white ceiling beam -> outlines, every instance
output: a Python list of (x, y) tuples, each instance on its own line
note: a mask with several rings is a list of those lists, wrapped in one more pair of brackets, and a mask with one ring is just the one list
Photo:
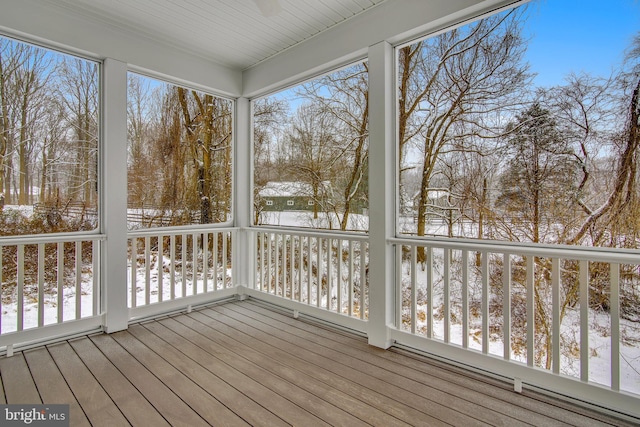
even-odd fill
[(105, 23), (86, 20), (81, 15), (56, 7), (52, 7), (47, 0), (0, 0), (0, 31), (6, 35), (23, 38), (30, 41), (79, 53), (83, 53), (98, 59), (111, 58), (131, 65), (138, 71), (150, 70), (153, 75), (167, 78), (176, 83), (186, 83), (194, 88), (214, 90), (216, 94), (236, 97), (241, 95), (242, 76), (241, 72), (143, 36), (132, 34)]
[(513, 3), (517, 0), (388, 0), (388, 1), (307, 40), (248, 69), (243, 72), (243, 96), (250, 98), (265, 94), (296, 83), (358, 59), (365, 56), (368, 47), (384, 41), (395, 45), (479, 15)]

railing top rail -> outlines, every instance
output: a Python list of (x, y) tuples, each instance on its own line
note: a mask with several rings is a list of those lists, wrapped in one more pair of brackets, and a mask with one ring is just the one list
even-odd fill
[(397, 245), (420, 246), (465, 250), (482, 252), (507, 253), (518, 255), (555, 258), (621, 263), (640, 264), (640, 250), (558, 245), (488, 241), (450, 238), (424, 237), (396, 237), (388, 239), (388, 243)]
[(23, 244), (23, 245), (47, 243), (69, 242), (86, 241), (95, 241), (106, 240), (106, 234), (88, 233), (78, 232), (80, 233), (55, 233), (36, 236), (32, 235), (24, 236), (6, 236), (0, 237), (0, 246), (13, 246)]
[(344, 231), (313, 229), (305, 229), (293, 227), (277, 227), (255, 226), (241, 229), (255, 233), (262, 232), (311, 237), (317, 237), (338, 239), (358, 241), (369, 241), (369, 235), (361, 233)]
[(127, 237), (132, 238), (136, 237), (159, 236), (183, 235), (184, 234), (197, 234), (217, 232), (231, 232), (240, 230), (240, 228), (227, 226), (219, 227), (212, 226), (206, 227), (198, 227), (188, 226), (190, 227), (174, 228), (175, 227), (167, 228), (159, 227), (140, 230), (130, 231), (127, 232)]

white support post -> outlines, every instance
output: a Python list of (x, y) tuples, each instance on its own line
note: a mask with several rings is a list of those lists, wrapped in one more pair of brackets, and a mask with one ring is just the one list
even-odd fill
[[(252, 169), (251, 160), (252, 145), (251, 130), (251, 104), (247, 98), (237, 98), (236, 103), (235, 126), (235, 183), (234, 225), (241, 228), (248, 227), (252, 224)], [(250, 233), (241, 230), (237, 233), (234, 251), (235, 257), (233, 264), (234, 283), (236, 286), (253, 287), (253, 277), (249, 277), (254, 268), (253, 251)]]
[(387, 241), (395, 235), (395, 162), (396, 156), (394, 132), (394, 74), (393, 47), (388, 43), (383, 41), (369, 48), (369, 189), (370, 217), (369, 234), (370, 238), (369, 251), (369, 306), (368, 339), (370, 345), (385, 348), (391, 347), (390, 328), (394, 327), (394, 316), (395, 260), (393, 247)]
[(129, 319), (127, 303), (127, 179), (126, 173), (127, 157), (126, 111), (127, 101), (127, 67), (126, 63), (111, 59), (105, 59), (103, 70), (103, 133), (101, 173), (102, 181), (101, 215), (102, 221), (102, 230), (108, 237), (102, 242), (101, 261), (102, 310), (105, 315), (104, 324), (105, 331), (109, 333), (127, 329)]

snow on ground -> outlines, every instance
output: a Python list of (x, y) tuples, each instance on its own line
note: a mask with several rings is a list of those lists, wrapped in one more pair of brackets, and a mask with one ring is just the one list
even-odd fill
[[(162, 256), (162, 268), (160, 269), (155, 254), (151, 259), (149, 279), (149, 304), (160, 302), (160, 290), (162, 294), (162, 301), (169, 301), (172, 296), (172, 284), (173, 282), (173, 297), (178, 298), (211, 291), (215, 289), (220, 290), (230, 285), (231, 269), (215, 268), (211, 265), (208, 269), (206, 282), (203, 272), (199, 268), (194, 279), (191, 266), (186, 267), (184, 282), (182, 278), (182, 266), (180, 262), (174, 262), (174, 278), (172, 282), (170, 269), (171, 261), (167, 256)], [(136, 268), (136, 306), (146, 305), (147, 292), (146, 287), (146, 270), (144, 266)], [(128, 304), (132, 307), (131, 294), (131, 269), (129, 265), (127, 273), (128, 282)], [(202, 266), (200, 258), (198, 265)], [(194, 281), (196, 285), (194, 293)]]
[[(25, 290), (23, 316), (23, 329), (29, 329), (38, 326), (38, 303), (36, 291), (32, 293)], [(1, 329), (2, 333), (15, 332), (17, 329), (18, 311), (16, 302), (6, 304), (7, 295), (3, 292), (3, 303), (1, 309)], [(58, 322), (58, 300), (57, 289), (52, 292), (48, 292), (44, 294), (44, 326), (54, 324)], [(81, 294), (80, 298), (81, 314), (81, 318), (93, 316), (93, 284), (91, 279), (85, 280), (81, 284)], [(63, 304), (63, 321), (76, 318), (76, 291), (75, 287), (64, 288), (62, 300)], [(18, 296), (14, 294), (11, 298), (15, 301)]]
[[(313, 212), (307, 211), (285, 211), (281, 212), (271, 211), (265, 211), (260, 214), (261, 224), (266, 226), (270, 225), (279, 226), (301, 227), (321, 229), (325, 229), (340, 230), (340, 222), (336, 216), (332, 214), (329, 218), (323, 213), (319, 213), (317, 219), (313, 219)], [(349, 217), (348, 231), (368, 231), (369, 216), (358, 214), (350, 214)]]
[[(600, 313), (590, 310), (589, 333), (589, 381), (606, 386), (611, 386), (611, 351), (610, 316), (605, 313)], [(561, 372), (565, 375), (580, 379), (579, 328), (580, 324), (578, 314), (575, 310), (568, 313), (563, 322), (561, 333), (563, 337), (573, 337), (577, 335), (577, 341), (569, 343), (563, 342), (561, 354)], [(620, 378), (621, 390), (640, 394), (640, 349), (637, 345), (630, 345), (621, 340), (620, 349)], [(468, 345), (470, 349), (482, 352), (482, 341), (481, 318), (470, 320)], [(489, 354), (502, 358), (504, 348), (502, 338), (500, 334), (492, 334), (489, 344)], [(462, 324), (458, 322), (450, 323), (449, 339), (450, 343), (461, 346), (463, 337)], [(428, 308), (425, 304), (417, 307), (418, 319), (416, 326), (417, 333), (426, 336), (427, 326), (426, 314)], [(636, 323), (621, 318), (621, 336), (630, 335), (640, 338), (640, 326)], [(434, 316), (433, 329), (433, 339), (444, 340), (444, 320)], [(512, 350), (510, 359), (526, 364), (526, 352), (516, 352)]]
[(33, 216), (34, 206), (32, 205), (5, 205), (3, 208), (4, 210), (9, 211), (20, 213), (22, 216), (27, 217)]

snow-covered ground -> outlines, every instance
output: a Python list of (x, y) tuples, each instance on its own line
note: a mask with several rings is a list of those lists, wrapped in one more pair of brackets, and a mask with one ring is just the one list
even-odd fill
[[(260, 214), (261, 225), (300, 227), (322, 229), (327, 229), (340, 230), (340, 222), (337, 216), (332, 214), (329, 216), (323, 213), (319, 213), (317, 218), (313, 219), (313, 213), (308, 211), (285, 211), (281, 212), (271, 211), (265, 211)], [(350, 214), (349, 217), (348, 231), (367, 231), (369, 220), (368, 216), (357, 214)]]
[[(604, 313), (597, 313), (590, 309), (589, 332), (589, 381), (606, 386), (611, 386), (611, 352), (610, 317)], [(580, 323), (577, 311), (571, 311), (566, 315), (561, 328), (561, 335), (570, 338), (570, 342), (564, 341), (561, 353), (561, 373), (580, 379), (579, 328)], [(620, 378), (621, 390), (640, 394), (640, 349), (637, 343), (632, 345), (621, 340), (620, 349)], [(475, 319), (470, 323), (468, 344), (470, 349), (482, 352), (482, 332), (479, 319)], [(417, 320), (416, 328), (419, 334), (426, 336), (427, 321), (426, 314), (428, 309), (427, 305), (419, 305), (417, 312)], [(503, 342), (501, 334), (493, 333), (489, 342), (489, 353), (499, 357), (503, 356)], [(462, 346), (462, 324), (458, 322), (450, 323), (449, 337), (450, 343)], [(622, 335), (631, 335), (635, 337), (640, 337), (640, 324), (621, 319), (621, 325)], [(444, 340), (444, 320), (434, 316), (433, 329), (433, 339)], [(512, 350), (510, 359), (526, 364), (526, 351), (516, 352)]]
[[(15, 289), (10, 296), (6, 290), (2, 294), (1, 328), (2, 333), (15, 332), (17, 328), (18, 313), (16, 300)], [(38, 302), (36, 289), (29, 288), (25, 289), (23, 317), (23, 328), (26, 329), (37, 327), (38, 323)], [(81, 287), (80, 303), (81, 309), (81, 318), (93, 316), (93, 284), (91, 279), (84, 278)], [(52, 292), (44, 293), (44, 325), (54, 324), (58, 322), (58, 302), (57, 289)], [(75, 287), (68, 287), (63, 290), (62, 302), (63, 312), (63, 321), (76, 318), (76, 291)], [(4, 301), (13, 301), (8, 303)]]

